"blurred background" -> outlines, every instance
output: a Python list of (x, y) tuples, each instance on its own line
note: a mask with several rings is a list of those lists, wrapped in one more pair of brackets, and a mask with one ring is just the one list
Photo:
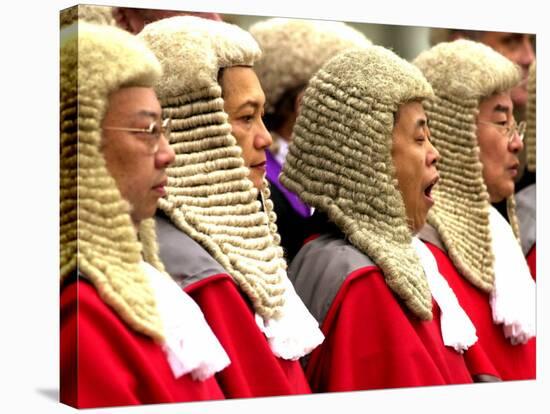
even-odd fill
[[(345, 22), (363, 33), (375, 44), (383, 46), (391, 49), (400, 56), (405, 59), (410, 60), (414, 58), (422, 51), (429, 48), (429, 28), (423, 27), (363, 23)], [(254, 23), (272, 16), (236, 15), (238, 14), (222, 14), (221, 16), (224, 21), (235, 24), (246, 30)]]

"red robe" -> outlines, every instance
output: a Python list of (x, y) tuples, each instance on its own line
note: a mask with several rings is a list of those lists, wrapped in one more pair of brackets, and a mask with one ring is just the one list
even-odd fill
[(208, 277), (186, 287), (185, 291), (195, 300), (201, 309), (207, 321), (231, 360), (231, 365), (215, 375), (226, 398), (238, 398), (303, 394), (311, 393), (310, 389), (299, 361), (290, 361), (275, 357), (269, 346), (267, 340), (256, 324), (251, 306), (247, 299), (241, 293), (234, 281), (227, 274), (221, 274)]
[(465, 364), (463, 356), (443, 344), (439, 320), (439, 307), (433, 303), (433, 321), (421, 321), (402, 305), (387, 285), (379, 269), (374, 266), (359, 268), (347, 276), (338, 291), (322, 324), (322, 330), (326, 337), (324, 343), (313, 352), (307, 366), (306, 373), (314, 392), (346, 391), (419, 386), (471, 383), (472, 379)]
[(535, 242), (526, 257), (526, 260), (530, 270), (532, 276), (535, 281), (536, 281), (536, 244)]
[(60, 398), (62, 402), (78, 408), (86, 408), (223, 399), (224, 397), (214, 377), (203, 381), (193, 380), (189, 374), (175, 379), (164, 352), (159, 345), (150, 338), (134, 331), (127, 326), (112, 309), (101, 300), (95, 288), (83, 280), (63, 286), (60, 298)]
[(536, 341), (534, 337), (525, 345), (513, 345), (505, 337), (501, 325), (494, 325), (492, 318), (492, 311), (490, 306), (488, 294), (483, 292), (472, 285), (457, 272), (453, 264), (445, 252), (433, 244), (425, 242), (435, 257), (441, 274), (443, 275), (454, 292), (461, 306), (468, 315), (477, 329), (478, 343), (483, 349), (489, 360), (482, 361), (469, 358), (467, 353), (465, 356), (472, 375), (490, 373), (496, 370), (500, 379), (507, 380), (536, 379)]

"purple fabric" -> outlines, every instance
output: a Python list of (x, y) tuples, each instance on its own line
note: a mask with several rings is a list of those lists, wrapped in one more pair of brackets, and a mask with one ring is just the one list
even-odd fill
[(296, 194), (290, 191), (281, 184), (278, 178), (281, 171), (282, 167), (274, 157), (269, 150), (266, 150), (266, 175), (269, 182), (277, 187), (283, 194), (294, 210), (301, 216), (305, 218), (310, 217), (310, 210), (308, 206), (302, 202)]

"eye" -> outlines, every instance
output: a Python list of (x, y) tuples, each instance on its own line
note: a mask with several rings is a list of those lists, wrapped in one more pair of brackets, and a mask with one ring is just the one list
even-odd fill
[(154, 121), (147, 126), (148, 127), (143, 128), (143, 133), (147, 135), (151, 135), (155, 136), (160, 134), (161, 128), (158, 122)]
[(153, 127), (150, 129), (152, 129), (151, 134), (156, 137), (158, 137), (161, 135), (162, 131), (162, 126), (157, 123), (155, 123)]
[(158, 140), (160, 137), (162, 133), (162, 125), (161, 123), (157, 121), (152, 121), (148, 126), (141, 129), (141, 131), (137, 132), (140, 136), (142, 139), (151, 140)]

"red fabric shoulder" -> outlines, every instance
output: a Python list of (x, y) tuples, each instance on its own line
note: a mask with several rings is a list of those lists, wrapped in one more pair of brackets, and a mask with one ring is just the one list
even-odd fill
[(130, 329), (109, 306), (104, 303), (93, 286), (83, 281), (67, 285), (61, 292), (60, 304), (61, 310), (60, 340), (61, 402), (80, 408), (132, 405), (222, 399), (223, 395), (214, 377), (203, 381), (195, 381), (188, 375), (175, 379), (160, 346), (151, 339)]
[(357, 270), (348, 276), (336, 296), (322, 326), (322, 330), (326, 337), (324, 343), (314, 351), (308, 363), (306, 372), (314, 392), (346, 391), (417, 386), (467, 383), (471, 382), (471, 378), (461, 355), (443, 345), (439, 323), (438, 307), (434, 306), (434, 321), (424, 322), (420, 321), (404, 308), (389, 288), (378, 268), (368, 267)]
[(218, 382), (227, 398), (239, 398), (299, 394), (306, 394), (311, 392), (302, 369), (298, 361), (288, 361), (274, 356), (264, 335), (260, 330), (255, 321), (253, 311), (248, 299), (243, 296), (234, 281), (227, 275), (217, 275), (188, 286), (185, 290), (198, 303), (207, 321), (218, 338), (229, 356), (232, 364), (216, 375)]
[(535, 242), (526, 257), (527, 262), (532, 276), (535, 281), (536, 281), (536, 244)]
[[(482, 348), (489, 361), (474, 360), (466, 353), (466, 357), (472, 374), (490, 374), (506, 380), (534, 379), (536, 375), (536, 341), (534, 337), (525, 345), (512, 345), (505, 337), (501, 325), (494, 325), (492, 318), (492, 313), (488, 294), (476, 288), (458, 273), (454, 265), (445, 252), (433, 244), (426, 242), (426, 244), (436, 259), (440, 273), (443, 275), (454, 292), (461, 306), (469, 316), (476, 328), (478, 339), (477, 346)], [(496, 374), (491, 374), (490, 370), (496, 370)]]

